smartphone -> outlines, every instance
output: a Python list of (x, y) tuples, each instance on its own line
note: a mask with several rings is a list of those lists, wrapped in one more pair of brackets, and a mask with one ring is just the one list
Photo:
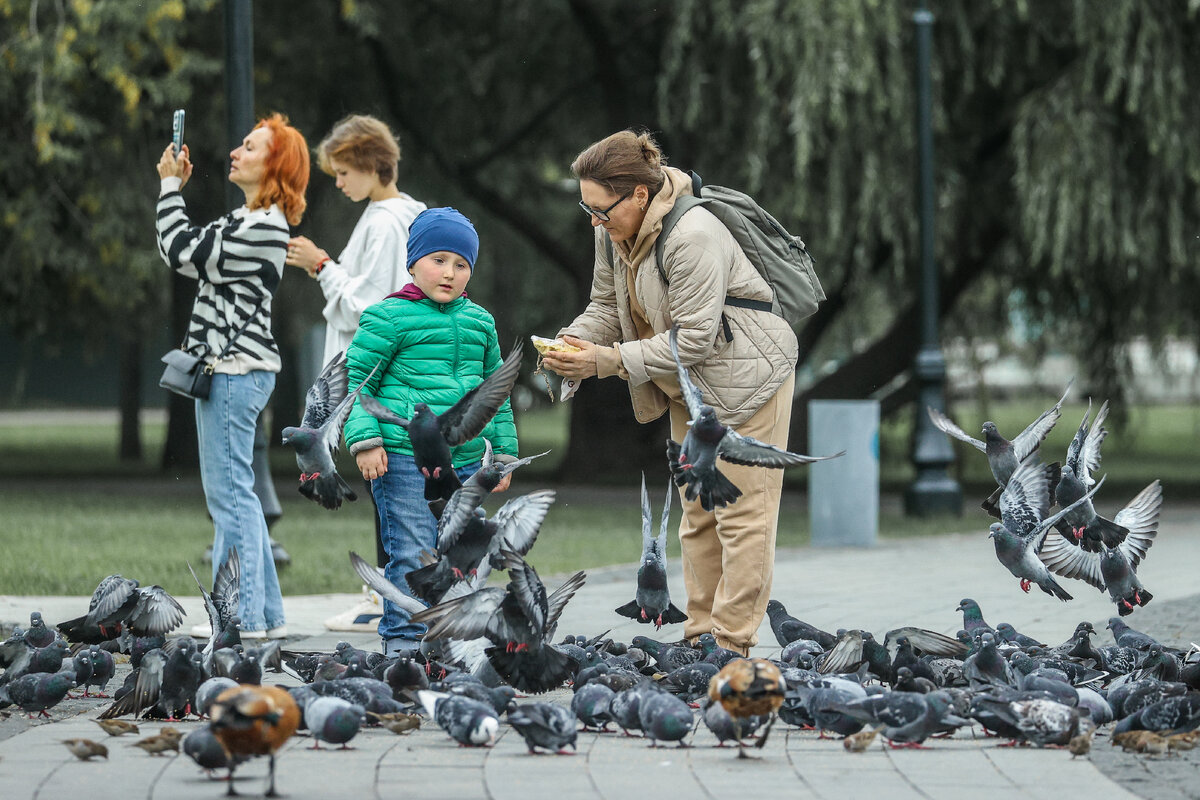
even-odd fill
[(172, 129), (174, 153), (177, 159), (182, 154), (182, 146), (184, 141), (185, 113), (185, 109), (178, 109), (174, 111)]

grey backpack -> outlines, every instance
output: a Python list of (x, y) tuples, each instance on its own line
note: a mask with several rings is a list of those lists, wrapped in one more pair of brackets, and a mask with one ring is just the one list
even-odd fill
[[(703, 205), (725, 225), (752, 264), (772, 288), (774, 299), (770, 302), (726, 296), (726, 305), (772, 312), (786, 320), (795, 329), (817, 310), (818, 303), (826, 298), (814, 270), (814, 262), (800, 237), (793, 236), (752, 198), (739, 191), (715, 185), (704, 186), (700, 177), (692, 171), (693, 196), (680, 197), (662, 222), (662, 230), (656, 242), (656, 259), (660, 276), (664, 283), (668, 282), (663, 266), (665, 240), (681, 216), (694, 207)], [(729, 326), (723, 317), (722, 322), (727, 339), (732, 338)]]

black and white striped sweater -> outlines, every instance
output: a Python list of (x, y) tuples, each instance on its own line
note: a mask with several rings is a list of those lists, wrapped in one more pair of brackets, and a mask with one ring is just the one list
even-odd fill
[(290, 232), (282, 210), (278, 206), (250, 211), (244, 206), (202, 227), (191, 224), (177, 179), (164, 179), (158, 202), (156, 224), (159, 253), (172, 269), (199, 282), (184, 348), (194, 354), (218, 355), (250, 316), (254, 318), (236, 340), (228, 356), (213, 367), (217, 373), (242, 374), (255, 370), (278, 372), (282, 366), (279, 351), (271, 331), (272, 298), (282, 277)]

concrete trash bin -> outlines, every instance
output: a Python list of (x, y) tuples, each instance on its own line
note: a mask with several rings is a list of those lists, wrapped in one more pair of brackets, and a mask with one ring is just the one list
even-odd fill
[(809, 468), (809, 489), (811, 541), (814, 546), (874, 546), (877, 542), (879, 498), (879, 446), (880, 404), (873, 400), (814, 401), (809, 404), (809, 455), (825, 455), (845, 450), (846, 454), (840, 458), (812, 464)]

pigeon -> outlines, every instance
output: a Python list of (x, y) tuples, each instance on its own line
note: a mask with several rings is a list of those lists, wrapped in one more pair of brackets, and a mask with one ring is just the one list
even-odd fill
[(1091, 403), (1090, 399), (1088, 409), (1069, 447), (1066, 461), (1054, 491), (1055, 501), (1064, 508), (1079, 500), (1083, 501), (1063, 517), (1060, 523), (1060, 532), (1071, 537), (1083, 550), (1098, 553), (1102, 547), (1116, 547), (1128, 533), (1128, 529), (1120, 523), (1098, 516), (1090, 499), (1083, 499), (1087, 489), (1095, 483), (1090, 474), (1100, 465), (1100, 446), (1108, 431), (1102, 427), (1108, 412), (1108, 401), (1104, 402), (1089, 426)]
[(99, 757), (108, 758), (108, 750), (106, 746), (89, 739), (83, 738), (74, 738), (61, 741), (75, 757), (82, 761), (86, 761), (94, 757)]
[(989, 710), (1018, 731), (1021, 739), (1041, 747), (1051, 745), (1066, 746), (1080, 731), (1081, 725), (1086, 726), (1086, 715), (1077, 708), (1050, 699), (1031, 699), (1014, 701), (994, 700), (986, 696), (979, 696), (974, 699), (978, 705)]
[[(758, 749), (765, 746), (776, 713), (782, 705), (788, 686), (778, 666), (766, 659), (756, 658), (750, 659), (740, 658), (727, 663), (710, 681), (708, 696), (710, 700), (721, 705), (740, 728), (743, 720), (758, 716), (768, 716), (769, 720), (755, 745)], [(736, 736), (739, 746), (739, 758), (746, 758), (740, 734)]]
[(493, 706), (465, 696), (454, 695), (428, 690), (421, 690), (416, 694), (427, 713), (441, 729), (462, 745), (469, 746), (490, 746), (495, 740), (499, 727), (499, 720)]
[(75, 677), (73, 672), (66, 670), (52, 673), (31, 673), (23, 675), (0, 687), (0, 708), (10, 705), (17, 705), (32, 718), (34, 712), (49, 718), (48, 710), (61, 702), (75, 685)]
[(55, 631), (47, 626), (40, 611), (32, 611), (30, 615), (30, 627), (25, 630), (24, 639), (27, 644), (36, 648), (42, 648), (51, 645), (57, 638)]
[(1161, 483), (1156, 480), (1141, 491), (1128, 505), (1115, 515), (1114, 521), (1127, 532), (1115, 547), (1102, 542), (1096, 552), (1072, 543), (1059, 532), (1049, 533), (1038, 556), (1051, 572), (1065, 577), (1080, 579), (1103, 591), (1107, 591), (1121, 616), (1131, 614), (1135, 606), (1145, 606), (1154, 596), (1144, 588), (1136, 573), (1136, 568), (1146, 556), (1156, 537), (1162, 498)]
[(981, 430), (986, 440), (981, 441), (967, 434), (955, 423), (935, 408), (928, 406), (927, 413), (935, 426), (948, 435), (973, 446), (987, 456), (989, 467), (999, 488), (981, 505), (991, 516), (1001, 517), (996, 504), (1001, 492), (1007, 485), (1010, 478), (1022, 462), (1035, 452), (1061, 416), (1062, 406), (1073, 385), (1073, 378), (1056, 405), (1044, 412), (1011, 441), (1004, 438), (993, 421), (984, 422)]
[(567, 708), (551, 703), (538, 702), (519, 705), (508, 713), (507, 721), (524, 739), (530, 754), (534, 754), (537, 747), (567, 755), (566, 747), (576, 750), (577, 730), (575, 724), (575, 714)]
[(166, 634), (180, 625), (185, 614), (183, 607), (160, 586), (141, 587), (139, 581), (125, 578), (117, 573), (106, 577), (98, 584), (89, 602), (89, 609), (87, 615), (59, 623), (58, 628), (69, 641), (95, 645), (117, 638), (126, 630), (136, 636), (153, 636)]
[(670, 645), (642, 636), (635, 636), (631, 641), (632, 646), (641, 650), (653, 658), (660, 669), (667, 672), (671, 672), (684, 666), (700, 661), (702, 656), (700, 651), (689, 646)]
[(293, 447), (301, 474), (299, 488), (301, 494), (329, 510), (339, 510), (344, 499), (354, 501), (358, 497), (342, 476), (337, 473), (334, 459), (340, 443), (345, 422), (364, 385), (378, 369), (379, 363), (353, 393), (348, 393), (348, 376), (344, 352), (339, 352), (326, 365), (306, 394), (304, 415), (299, 427), (285, 427), (282, 432), (282, 445)]
[(837, 642), (838, 638), (834, 635), (821, 630), (789, 615), (783, 604), (779, 601), (773, 599), (768, 602), (766, 610), (772, 630), (775, 635), (780, 647), (785, 647), (792, 642), (801, 639), (815, 640), (824, 650), (833, 647)]
[(708, 730), (713, 733), (718, 742), (718, 747), (724, 747), (725, 743), (729, 741), (737, 742), (753, 734), (766, 720), (766, 716), (757, 716), (736, 720), (727, 712), (719, 702), (714, 702), (706, 696), (701, 704), (701, 718)]
[(1109, 618), (1107, 627), (1112, 633), (1117, 645), (1147, 652), (1151, 647), (1160, 643), (1148, 635), (1130, 628), (1125, 622), (1118, 617)]
[[(549, 450), (533, 455), (509, 461), (501, 462), (496, 459), (491, 441), (484, 436), (485, 450), (480, 463), (480, 468), (464, 481), (462, 488), (478, 487), (485, 496), (495, 490), (502, 480), (516, 470), (549, 453)], [(434, 516), (440, 519), (450, 501), (438, 499), (429, 502), (429, 507)]]
[(655, 691), (643, 696), (638, 706), (639, 724), (644, 736), (651, 741), (651, 747), (657, 747), (658, 741), (675, 741), (683, 748), (683, 740), (693, 729), (694, 719), (691, 709), (685, 702), (668, 693)]
[(240, 634), (237, 626), (240, 597), (240, 560), (236, 547), (230, 547), (225, 560), (216, 571), (212, 591), (205, 590), (189, 561), (187, 565), (200, 591), (209, 618), (211, 633), (208, 641), (202, 650), (207, 670), (213, 654), (216, 650), (241, 644)]
[(617, 608), (616, 613), (644, 624), (654, 624), (657, 630), (665, 624), (681, 623), (687, 619), (687, 615), (674, 606), (670, 601), (666, 572), (666, 550), (672, 491), (669, 483), (661, 518), (659, 535), (656, 539), (652, 534), (651, 506), (643, 472), (641, 488), (642, 512), (642, 554), (637, 579), (637, 588), (634, 600)]
[(1043, 647), (1047, 646), (1030, 637), (1020, 633), (1009, 623), (1002, 623), (996, 626), (995, 632), (999, 637), (1001, 641), (1008, 642), (1023, 648), (1038, 647)]
[(219, 695), (225, 690), (239, 685), (237, 681), (227, 677), (215, 676), (202, 682), (195, 692), (195, 704), (193, 709), (198, 716), (205, 717), (209, 716), (212, 706)]
[(1050, 480), (1045, 467), (1033, 456), (1024, 461), (1011, 476), (1000, 497), (1001, 522), (991, 524), (989, 538), (993, 539), (998, 560), (1019, 580), (1022, 591), (1028, 592), (1032, 583), (1036, 583), (1044, 592), (1064, 601), (1074, 598), (1056, 582), (1046, 566), (1038, 556), (1048, 533), (1056, 522), (1097, 491), (1103, 483), (1103, 478), (1084, 497), (1053, 515), (1048, 515), (1050, 502), (1049, 492)]
[(521, 345), (519, 340), (504, 361), (495, 371), (441, 414), (436, 414), (425, 402), (414, 405), (411, 419), (402, 417), (368, 394), (362, 394), (360, 402), (364, 410), (380, 422), (402, 426), (408, 433), (417, 467), (425, 478), (425, 497), (426, 501), (448, 500), (461, 483), (453, 466), (450, 449), (478, 436), (507, 400), (518, 377), (521, 360)]
[(835, 704), (831, 708), (879, 729), (892, 747), (920, 748), (924, 740), (935, 733), (970, 724), (969, 721), (954, 714), (952, 700), (942, 689), (928, 694), (918, 694), (893, 691), (844, 704)]
[(699, 500), (703, 509), (709, 512), (734, 502), (743, 494), (717, 467), (717, 458), (736, 464), (778, 469), (831, 459), (844, 455), (845, 451), (829, 456), (816, 457), (798, 454), (739, 434), (719, 421), (712, 406), (705, 404), (699, 389), (692, 381), (688, 370), (681, 362), (678, 345), (679, 324), (675, 324), (670, 331), (669, 341), (678, 376), (681, 392), (690, 416), (689, 429), (681, 444), (667, 439), (667, 458), (672, 477), (678, 487), (684, 487), (686, 500)]
[(181, 742), (182, 752), (189, 757), (199, 766), (211, 775), (213, 770), (228, 768), (229, 764), (228, 758), (223, 747), (216, 737), (209, 723), (204, 723), (187, 734)]
[(975, 600), (965, 597), (955, 609), (963, 613), (963, 628), (972, 638), (980, 631), (994, 632), (993, 628), (984, 620), (980, 606)]
[(1143, 730), (1174, 733), (1194, 730), (1200, 727), (1200, 693), (1189, 693), (1179, 696), (1167, 697), (1130, 714), (1123, 716), (1113, 729), (1114, 734), (1128, 731)]
[(870, 632), (852, 629), (842, 633), (836, 645), (827, 652), (818, 667), (818, 672), (823, 674), (852, 672), (865, 663), (869, 672), (881, 680), (890, 680), (892, 658), (885, 646), (878, 643)]
[(429, 625), (426, 638), (476, 639), (485, 635), (495, 646), (486, 651), (493, 668), (520, 692), (541, 693), (559, 685), (571, 675), (571, 662), (564, 653), (550, 644), (560, 616), (568, 601), (584, 583), (586, 576), (582, 571), (576, 573), (549, 595), (533, 567), (512, 551), (500, 550), (511, 579), (505, 588), (485, 587), (464, 596), (447, 601), (414, 614), (411, 621)]
[(453, 584), (467, 575), (475, 575), (482, 560), (488, 557), (491, 568), (502, 568), (501, 549), (523, 556), (532, 548), (545, 517), (556, 496), (555, 490), (541, 490), (507, 501), (490, 520), (484, 517), (478, 507), (487, 498), (489, 489), (469, 483), (454, 493), (439, 521), (436, 560), (406, 575), (406, 581), (415, 596), (430, 603), (440, 602)]
[(169, 654), (166, 649), (158, 649), (146, 654), (137, 671), (134, 691), (119, 698), (99, 716), (105, 719), (131, 714), (136, 717), (146, 711), (161, 715), (172, 721), (191, 710), (196, 691), (202, 680), (201, 655), (196, 649), (195, 641), (189, 637), (181, 637), (171, 643)]
[(319, 742), (324, 741), (328, 744), (341, 745), (340, 749), (348, 749), (348, 744), (358, 733), (364, 721), (365, 713), (364, 707), (333, 696), (322, 696), (314, 699), (303, 708), (304, 725), (309, 730), (314, 741), (312, 749), (319, 749)]
[(690, 704), (700, 697), (707, 694), (708, 687), (712, 677), (716, 675), (719, 669), (715, 664), (704, 662), (689, 663), (664, 674), (655, 675), (655, 679), (665, 691), (682, 695)]
[(0, 677), (0, 685), (6, 684), (17, 678), (29, 674), (52, 673), (60, 670), (70, 651), (69, 645), (64, 640), (52, 640), (50, 644), (42, 647), (31, 647), (26, 644), (17, 649), (17, 654), (9, 667)]
[(597, 729), (603, 731), (612, 720), (611, 711), (611, 704), (615, 694), (614, 690), (601, 683), (589, 683), (577, 687), (571, 701), (571, 709), (575, 714), (576, 718), (584, 725), (585, 730)]
[(980, 635), (980, 647), (964, 659), (963, 674), (972, 688), (987, 688), (991, 686), (1012, 687), (1016, 685), (1016, 678), (1008, 661), (999, 653), (993, 634), (985, 632)]
[(285, 689), (272, 686), (240, 686), (223, 691), (213, 705), (210, 726), (229, 758), (228, 768), (229, 790), (233, 790), (233, 776), (236, 766), (243, 760), (253, 756), (269, 755), (269, 786), (265, 796), (277, 796), (275, 788), (275, 754), (298, 729), (301, 719), (300, 709)]

